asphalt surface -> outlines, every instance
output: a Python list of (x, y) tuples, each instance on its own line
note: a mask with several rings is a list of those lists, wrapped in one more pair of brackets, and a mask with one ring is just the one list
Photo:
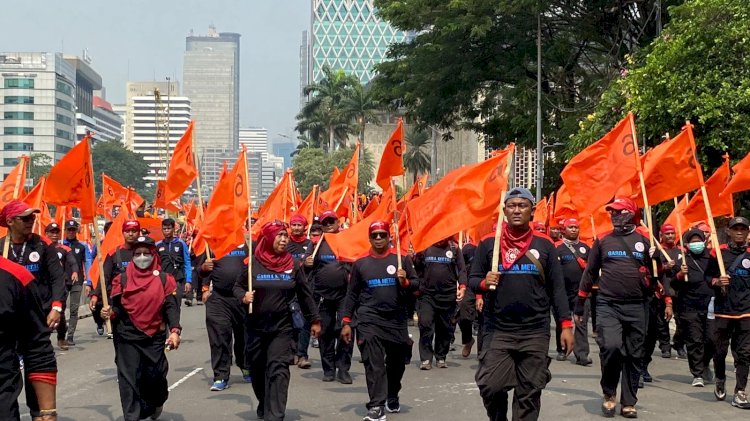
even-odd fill
[[(243, 384), (240, 371), (233, 366), (229, 389), (221, 392), (208, 391), (212, 380), (209, 349), (202, 306), (183, 307), (182, 322), (184, 327), (182, 347), (168, 354), (170, 395), (160, 420), (254, 420), (256, 403), (250, 384)], [(92, 318), (79, 320), (76, 346), (65, 352), (58, 350), (59, 379), (57, 407), (60, 420), (123, 420), (117, 385), (112, 341), (97, 336)], [(475, 349), (469, 359), (462, 359), (459, 348), (448, 357), (449, 368), (420, 371), (417, 366), (417, 350), (415, 345), (415, 358), (405, 373), (401, 398), (402, 413), (388, 415), (388, 420), (476, 420), (487, 419), (473, 378), (477, 365)], [(639, 419), (656, 420), (747, 419), (750, 412), (732, 408), (730, 402), (734, 385), (734, 373), (728, 373), (727, 402), (716, 402), (712, 394), (713, 384), (701, 389), (692, 387), (686, 360), (655, 358), (650, 368), (655, 380), (639, 392)], [(359, 364), (356, 349), (352, 370), (354, 384), (323, 383), (318, 350), (310, 348), (313, 367), (307, 371), (291, 366), (291, 381), (286, 420), (357, 420), (364, 417), (367, 394), (363, 365)], [(541, 420), (600, 420), (600, 401), (598, 348), (592, 342), (593, 367), (580, 367), (571, 362), (551, 362), (553, 378), (543, 393)], [(416, 328), (410, 328), (416, 340), (418, 334)]]

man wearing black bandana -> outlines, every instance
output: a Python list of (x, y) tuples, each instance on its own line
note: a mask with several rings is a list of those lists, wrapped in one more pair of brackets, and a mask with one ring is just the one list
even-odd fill
[(595, 281), (599, 279), (599, 294), (597, 300), (597, 341), (600, 347), (603, 398), (602, 411), (607, 418), (615, 415), (617, 384), (622, 381), (621, 415), (626, 418), (636, 418), (637, 391), (643, 357), (648, 311), (646, 304), (647, 297), (653, 294), (651, 267), (655, 248), (647, 248), (648, 238), (635, 229), (640, 221), (637, 205), (628, 198), (617, 198), (606, 207), (615, 230), (602, 236), (593, 243), (579, 289), (579, 298), (574, 311), (577, 320), (582, 321), (585, 301), (590, 294)]
[(489, 418), (493, 421), (507, 420), (509, 390), (514, 388), (513, 407), (513, 420), (537, 421), (541, 407), (541, 393), (551, 378), (548, 353), (550, 337), (549, 318), (551, 307), (562, 324), (561, 342), (568, 355), (573, 349), (572, 324), (562, 271), (555, 246), (548, 237), (532, 230), (529, 224), (534, 208), (534, 196), (525, 188), (514, 188), (504, 197), (506, 222), (502, 222), (502, 232), (500, 248), (500, 267), (492, 267), (494, 236), (485, 239), (478, 244), (469, 279), (470, 288), (484, 297), (482, 340), (482, 347), (479, 353), (479, 365), (475, 378)]

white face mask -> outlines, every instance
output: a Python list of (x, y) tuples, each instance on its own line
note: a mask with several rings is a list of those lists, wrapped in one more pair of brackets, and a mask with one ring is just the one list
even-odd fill
[(154, 259), (154, 256), (149, 254), (150, 255), (142, 255), (136, 256), (133, 258), (133, 262), (137, 268), (144, 270), (150, 267)]

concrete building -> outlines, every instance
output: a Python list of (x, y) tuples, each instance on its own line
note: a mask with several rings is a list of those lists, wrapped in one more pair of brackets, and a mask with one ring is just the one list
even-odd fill
[(0, 117), (0, 128), (2, 135), (2, 174), (4, 178), (16, 164), (20, 155), (29, 155), (33, 153), (43, 153), (51, 157), (56, 162), (75, 145), (76, 119), (75, 111), (76, 97), (76, 68), (64, 59), (61, 53), (29, 52), (0, 52)]
[(299, 53), (300, 63), (300, 99), (299, 108), (302, 109), (307, 102), (308, 98), (304, 93), (304, 89), (309, 85), (310, 77), (310, 58), (309, 60), (310, 52), (309, 32), (306, 30), (302, 32), (302, 40)]
[(261, 127), (251, 127), (247, 128), (239, 128), (239, 144), (240, 146), (244, 145), (249, 152), (259, 152), (265, 154), (264, 157), (269, 153), (268, 130)]
[(137, 153), (142, 154), (149, 165), (149, 171), (145, 179), (152, 182), (165, 178), (167, 166), (173, 150), (176, 144), (184, 133), (191, 119), (191, 102), (189, 98), (178, 95), (178, 86), (176, 82), (127, 82), (125, 121), (125, 144), (127, 148)]
[(197, 152), (200, 164), (202, 196), (206, 199), (210, 198), (212, 192), (215, 185), (218, 181), (225, 164), (230, 170), (237, 159), (238, 155), (234, 149), (218, 147), (214, 148), (206, 147)]
[(292, 160), (291, 155), (296, 149), (296, 145), (291, 142), (274, 142), (272, 145), (272, 151), (274, 155), (278, 157), (283, 158), (284, 162), (284, 169), (290, 168), (292, 165)]
[(397, 30), (376, 15), (373, 0), (312, 0), (312, 18), (309, 59), (309, 81), (317, 82), (323, 78), (322, 69), (326, 64), (334, 69), (342, 69), (348, 74), (355, 75), (364, 85), (374, 78), (374, 65), (386, 60), (386, 53), (390, 43), (407, 41), (411, 36), (405, 32)]
[(96, 122), (94, 116), (93, 91), (102, 89), (102, 78), (91, 66), (91, 59), (88, 54), (84, 49), (83, 58), (71, 55), (63, 55), (65, 61), (75, 68), (76, 78), (75, 102), (76, 122), (76, 142), (82, 140), (87, 134), (92, 133), (96, 134), (92, 138), (94, 142), (103, 139), (97, 133)]
[(95, 138), (99, 140), (112, 141), (123, 139), (123, 119), (114, 109), (112, 105), (100, 96), (95, 95), (93, 98), (93, 115), (95, 124), (93, 130), (95, 134)]
[(121, 127), (121, 134), (120, 138), (122, 143), (127, 146), (128, 142), (126, 139), (127, 134), (126, 130), (128, 126), (127, 111), (127, 105), (123, 104), (112, 104), (112, 111), (119, 117), (122, 122)]
[(210, 25), (207, 36), (193, 36), (192, 32), (186, 39), (186, 48), (183, 67), (183, 94), (191, 99), (193, 116), (196, 121), (195, 131), (196, 147), (198, 151), (205, 148), (221, 148), (237, 150), (239, 143), (239, 96), (240, 74), (240, 33), (217, 33), (216, 28)]

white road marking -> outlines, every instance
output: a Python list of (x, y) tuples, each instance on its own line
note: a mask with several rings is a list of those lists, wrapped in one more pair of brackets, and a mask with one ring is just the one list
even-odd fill
[(204, 368), (197, 368), (192, 371), (179, 380), (177, 381), (168, 388), (168, 392), (169, 390), (170, 392), (184, 382), (189, 378), (201, 371)]

